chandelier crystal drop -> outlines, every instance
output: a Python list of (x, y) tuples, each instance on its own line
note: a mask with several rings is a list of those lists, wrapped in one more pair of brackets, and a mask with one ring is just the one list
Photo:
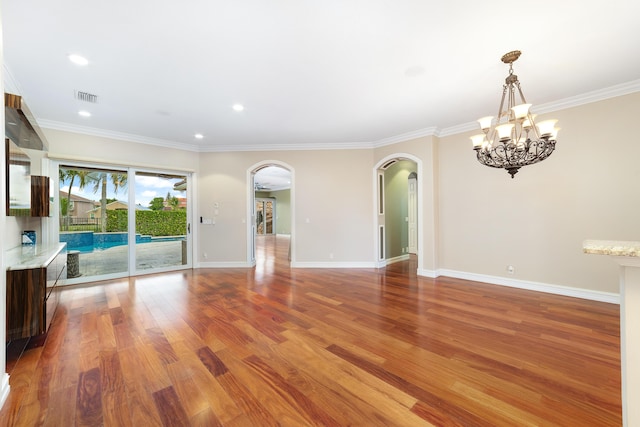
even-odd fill
[[(527, 104), (517, 77), (513, 72), (513, 63), (521, 56), (521, 51), (513, 51), (506, 54), (501, 58), (502, 62), (509, 64), (509, 75), (506, 77), (497, 118), (494, 123), (493, 116), (484, 117), (478, 120), (483, 133), (471, 137), (478, 161), (482, 164), (490, 167), (506, 169), (512, 179), (521, 167), (537, 163), (549, 157), (555, 148), (557, 134), (559, 129), (555, 127), (557, 120), (546, 120), (538, 123), (534, 121), (535, 115), (530, 112), (531, 104)], [(515, 101), (518, 96), (520, 102)]]

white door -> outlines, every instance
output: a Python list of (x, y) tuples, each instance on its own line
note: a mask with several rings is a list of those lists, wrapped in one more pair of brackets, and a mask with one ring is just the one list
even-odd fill
[(417, 240), (418, 236), (417, 223), (417, 178), (415, 174), (411, 174), (408, 180), (408, 244), (409, 248), (408, 250), (410, 254), (417, 254)]

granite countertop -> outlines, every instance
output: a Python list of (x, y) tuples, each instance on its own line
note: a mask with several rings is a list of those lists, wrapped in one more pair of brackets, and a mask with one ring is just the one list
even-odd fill
[(23, 270), (27, 269), (47, 267), (58, 254), (66, 248), (66, 243), (58, 243), (48, 244), (23, 245), (10, 249), (5, 252), (5, 264), (8, 270)]
[(588, 254), (610, 255), (615, 256), (640, 257), (640, 241), (617, 241), (595, 240), (585, 240), (583, 244), (583, 251)]

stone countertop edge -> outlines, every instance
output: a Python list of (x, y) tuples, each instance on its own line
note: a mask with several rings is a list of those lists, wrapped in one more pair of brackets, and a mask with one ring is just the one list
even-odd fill
[(640, 241), (622, 241), (600, 240), (585, 240), (583, 243), (583, 252), (589, 254), (634, 257), (640, 257)]
[(56, 256), (66, 248), (66, 243), (54, 243), (50, 244), (23, 245), (10, 249), (5, 252), (5, 260), (6, 270), (21, 270), (47, 267)]

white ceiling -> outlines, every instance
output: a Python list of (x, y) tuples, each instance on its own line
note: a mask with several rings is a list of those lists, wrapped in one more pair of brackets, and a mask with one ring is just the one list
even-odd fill
[[(299, 0), (176, 1), (162, 0), (3, 0), (2, 9), (6, 89), (22, 95), (42, 127), (57, 128), (197, 151), (268, 149), (363, 147), (380, 145), (403, 135), (438, 134), (462, 127), (482, 116), (496, 113), (507, 68), (499, 59), (507, 51), (518, 49), (524, 53), (514, 66), (529, 102), (542, 106), (620, 84), (640, 91), (640, 0), (585, 1), (581, 0), (493, 1), (461, 0), (439, 1), (411, 0), (321, 1)], [(97, 105), (79, 101), (73, 97), (76, 90), (98, 95)], [(67, 61), (70, 53), (82, 54), (91, 62), (83, 68)], [(80, 108), (92, 112), (90, 119), (77, 116)], [(243, 103), (245, 110), (238, 113), (231, 108), (234, 103)], [(205, 135), (203, 140), (194, 139), (196, 132)]]
[(267, 166), (256, 172), (254, 176), (255, 190), (258, 191), (276, 191), (288, 189), (291, 187), (291, 172), (284, 168), (277, 166)]

